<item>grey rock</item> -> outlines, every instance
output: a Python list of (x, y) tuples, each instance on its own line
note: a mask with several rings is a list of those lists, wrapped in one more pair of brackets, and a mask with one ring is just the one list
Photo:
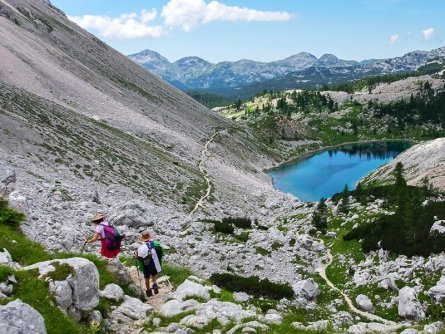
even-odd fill
[(283, 318), (280, 314), (276, 314), (270, 313), (271, 314), (266, 314), (263, 319), (266, 324), (273, 324), (278, 325), (282, 323), (283, 322)]
[(159, 327), (161, 323), (162, 320), (160, 318), (156, 317), (152, 319), (152, 323), (154, 327)]
[(241, 292), (234, 292), (233, 295), (233, 297), (236, 301), (241, 302), (245, 302), (249, 301), (250, 297), (247, 293)]
[(110, 314), (109, 318), (113, 321), (121, 322), (126, 323), (130, 323), (135, 320), (141, 320), (146, 318), (152, 311), (153, 307), (149, 305), (144, 303), (138, 299), (129, 296), (125, 296), (124, 301), (119, 307)]
[(0, 166), (0, 195), (6, 195), (12, 191), (14, 190), (14, 185), (16, 181), (16, 176), (15, 171), (6, 167), (2, 166)]
[(210, 295), (207, 289), (202, 285), (198, 283), (190, 281), (191, 280), (185, 280), (176, 290), (175, 292), (171, 293), (169, 297), (175, 299), (182, 301), (183, 300), (188, 297), (199, 297), (205, 300), (209, 300), (210, 299)]
[(356, 303), (359, 308), (364, 311), (371, 312), (373, 312), (374, 308), (374, 307), (371, 300), (365, 295), (361, 294), (356, 297)]
[(172, 317), (182, 313), (197, 308), (195, 307), (199, 304), (197, 301), (193, 300), (181, 301), (175, 299), (167, 301), (165, 304), (163, 304), (160, 309), (158, 313), (165, 317)]
[(42, 277), (46, 274), (56, 269), (52, 264), (53, 262), (66, 263), (73, 268), (73, 272), (65, 279), (66, 283), (58, 284), (53, 284), (49, 287), (53, 288), (60, 301), (65, 305), (69, 300), (68, 285), (71, 290), (72, 302), (71, 308), (73, 313), (78, 315), (81, 312), (89, 311), (95, 308), (99, 303), (99, 273), (93, 262), (83, 258), (70, 258), (66, 259), (61, 259), (37, 263), (27, 267), (23, 270), (38, 269)]
[(3, 264), (7, 265), (13, 262), (12, 258), (10, 254), (7, 249), (3, 248), (4, 249), (0, 249), (0, 264), (5, 265)]
[(419, 333), (416, 329), (410, 328), (406, 328), (408, 329), (404, 329), (400, 334), (417, 334)]
[(257, 321), (251, 321), (246, 323), (236, 325), (233, 327), (228, 331), (227, 330), (227, 334), (233, 334), (240, 330), (240, 329), (248, 327), (258, 329), (264, 331), (270, 330), (268, 326)]
[(314, 300), (320, 293), (320, 291), (316, 282), (314, 282), (312, 278), (304, 280), (295, 283), (292, 287), (294, 291), (295, 295), (306, 299), (309, 300)]
[(124, 299), (124, 292), (120, 286), (116, 284), (107, 284), (109, 285), (105, 286), (104, 290), (100, 291), (100, 296), (109, 299), (116, 301), (119, 301)]
[(437, 334), (441, 332), (445, 327), (445, 325), (443, 322), (440, 321), (427, 325), (424, 326), (423, 333), (428, 334)]
[(88, 318), (88, 322), (90, 323), (94, 322), (101, 323), (103, 319), (103, 317), (100, 311), (96, 310), (92, 311), (94, 312), (91, 312)]
[(417, 321), (425, 318), (425, 314), (423, 310), (422, 306), (417, 299), (415, 291), (413, 288), (406, 286), (399, 291), (398, 315), (404, 318)]
[(132, 280), (130, 275), (128, 271), (124, 265), (119, 261), (117, 259), (113, 259), (113, 260), (108, 262), (107, 267), (106, 265), (107, 270), (111, 272), (117, 283), (124, 285), (126, 285), (132, 283)]
[(71, 287), (68, 281), (64, 280), (66, 281), (50, 281), (49, 284), (49, 289), (53, 294), (59, 306), (66, 312), (73, 304), (73, 292)]
[(30, 306), (17, 299), (3, 306), (0, 306), (0, 333), (9, 334), (23, 334), (27, 333), (40, 334), (47, 334), (44, 319), (40, 313)]
[(10, 296), (13, 292), (13, 286), (12, 284), (8, 284), (4, 282), (0, 282), (0, 292), (8, 296)]
[(306, 326), (301, 323), (297, 322), (292, 323), (292, 327), (295, 327), (293, 328), (298, 329), (306, 331), (310, 331), (321, 332), (325, 331), (328, 327), (329, 325), (329, 321), (327, 320), (319, 320), (321, 321), (312, 322), (310, 323)]
[(436, 285), (429, 289), (427, 293), (429, 296), (439, 302), (444, 300), (445, 298), (445, 276), (442, 276), (440, 280), (436, 283)]

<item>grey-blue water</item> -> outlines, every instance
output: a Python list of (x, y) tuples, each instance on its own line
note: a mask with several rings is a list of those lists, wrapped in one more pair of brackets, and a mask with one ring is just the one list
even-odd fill
[(388, 141), (384, 142), (362, 143), (350, 144), (333, 148), (323, 152), (316, 154), (305, 159), (287, 163), (268, 171), (268, 174), (272, 176), (275, 188), (294, 195), (301, 200), (306, 201), (318, 201), (321, 197), (328, 198), (338, 192), (342, 191), (346, 183), (351, 191), (355, 189), (356, 183), (362, 178), (378, 167), (393, 159), (400, 153), (411, 146), (413, 144), (405, 141)]

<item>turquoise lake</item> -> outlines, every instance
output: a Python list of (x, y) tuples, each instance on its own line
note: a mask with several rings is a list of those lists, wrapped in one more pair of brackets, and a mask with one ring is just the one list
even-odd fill
[(378, 142), (349, 144), (332, 148), (304, 159), (283, 164), (276, 168), (269, 170), (268, 173), (273, 179), (274, 187), (284, 192), (291, 193), (301, 200), (306, 201), (319, 201), (321, 197), (328, 198), (338, 192), (342, 191), (346, 183), (351, 191), (355, 189), (356, 183), (362, 178), (380, 166), (395, 158), (398, 154), (410, 147), (412, 143), (404, 141), (388, 141), (386, 142)]

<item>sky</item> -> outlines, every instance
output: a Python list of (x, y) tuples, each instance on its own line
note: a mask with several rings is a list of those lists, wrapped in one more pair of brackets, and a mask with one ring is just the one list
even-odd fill
[(445, 45), (445, 1), (439, 0), (233, 0), (50, 0), (53, 4), (64, 11), (70, 19), (121, 52), (127, 55), (148, 49), (158, 52), (172, 62), (187, 56), (197, 56), (215, 63), (226, 60), (231, 61), (249, 59), (267, 62), (286, 58), (300, 52), (309, 52), (318, 57), (329, 52), (342, 59), (357, 60), (394, 57), (416, 50), (431, 50)]

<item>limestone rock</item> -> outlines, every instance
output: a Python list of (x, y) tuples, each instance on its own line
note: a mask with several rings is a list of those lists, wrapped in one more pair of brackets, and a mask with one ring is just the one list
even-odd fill
[(119, 307), (110, 314), (110, 318), (112, 321), (116, 321), (120, 322), (129, 323), (135, 320), (141, 320), (145, 318), (150, 314), (153, 309), (153, 307), (149, 305), (144, 303), (138, 299), (129, 296), (125, 296), (124, 301)]
[(61, 307), (64, 309), (71, 300), (72, 304), (68, 307), (73, 314), (77, 316), (82, 312), (94, 309), (99, 303), (99, 273), (93, 262), (83, 258), (68, 258), (48, 261), (37, 263), (24, 268), (25, 270), (38, 269), (42, 278), (48, 273), (55, 270), (55, 267), (51, 264), (55, 262), (65, 263), (72, 267), (72, 272), (64, 281), (54, 282), (50, 286), (51, 291), (55, 293), (57, 301), (62, 303)]
[(119, 261), (116, 259), (113, 260), (108, 262), (106, 269), (111, 272), (117, 283), (124, 285), (126, 285), (132, 283), (132, 280), (130, 275), (128, 271), (124, 265)]
[(404, 329), (400, 334), (417, 334), (420, 333), (416, 330), (412, 328), (406, 328), (408, 329)]
[(422, 308), (422, 306), (417, 299), (416, 296), (415, 290), (410, 287), (406, 286), (399, 291), (399, 297), (398, 312), (399, 316), (403, 317), (403, 318), (417, 321), (425, 318), (425, 314)]
[(294, 291), (295, 295), (306, 299), (309, 300), (314, 300), (320, 293), (320, 291), (316, 282), (314, 282), (312, 278), (309, 279), (300, 281), (294, 284), (292, 287)]
[(40, 334), (47, 334), (44, 319), (40, 313), (30, 306), (17, 299), (3, 306), (0, 306), (0, 333), (15, 334), (23, 334), (27, 333)]
[(442, 276), (441, 278), (434, 287), (430, 288), (427, 293), (428, 293), (429, 296), (437, 301), (441, 301), (445, 299), (445, 276)]
[(165, 304), (164, 303), (161, 307), (159, 311), (160, 314), (165, 317), (172, 317), (182, 313), (193, 309), (199, 304), (197, 301), (193, 300), (181, 301), (175, 299), (167, 301)]
[(423, 333), (428, 334), (437, 334), (441, 332), (445, 327), (444, 323), (440, 321), (427, 325), (424, 326)]
[(7, 265), (13, 262), (12, 258), (10, 254), (7, 249), (3, 248), (4, 249), (0, 249), (0, 264), (3, 265)]
[(15, 171), (6, 167), (2, 166), (0, 166), (0, 195), (6, 195), (13, 190), (14, 183), (16, 182), (16, 176)]
[(241, 292), (234, 292), (233, 295), (233, 297), (236, 301), (241, 302), (247, 302), (250, 298), (250, 297), (247, 293)]
[(364, 311), (371, 312), (374, 310), (374, 307), (371, 300), (365, 295), (361, 294), (356, 297), (356, 303), (359, 308)]
[(116, 284), (109, 284), (105, 286), (104, 290), (100, 291), (100, 296), (109, 299), (116, 301), (120, 301), (120, 300), (124, 299), (124, 292), (120, 286)]
[(198, 283), (189, 280), (185, 280), (176, 290), (176, 291), (171, 294), (170, 297), (181, 301), (188, 297), (199, 297), (207, 301), (208, 300), (210, 299), (210, 295), (207, 289), (202, 285)]

